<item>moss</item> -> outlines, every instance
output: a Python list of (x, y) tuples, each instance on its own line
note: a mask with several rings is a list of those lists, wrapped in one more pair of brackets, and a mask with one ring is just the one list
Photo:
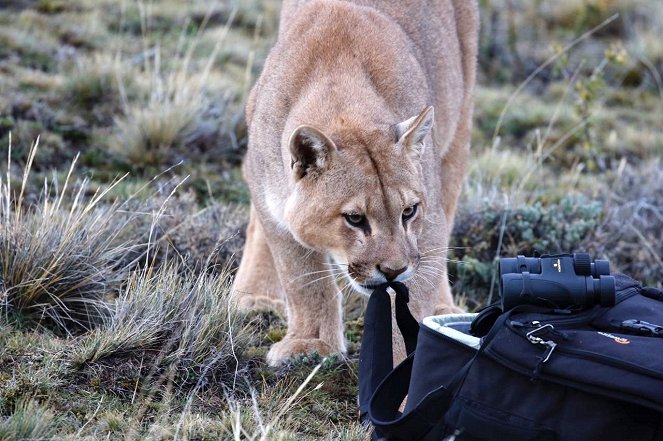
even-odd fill
[(348, 342), (355, 345), (360, 343), (363, 332), (364, 322), (363, 317), (354, 320), (346, 321), (345, 326), (345, 336)]
[(284, 338), (286, 333), (286, 329), (282, 328), (271, 328), (267, 330), (266, 336), (269, 341), (269, 342), (274, 343), (278, 342)]
[(56, 14), (61, 13), (67, 10), (67, 2), (60, 0), (39, 0), (35, 8), (40, 12), (47, 14)]
[(0, 116), (0, 137), (4, 137), (14, 126), (15, 124), (15, 120), (10, 116)]

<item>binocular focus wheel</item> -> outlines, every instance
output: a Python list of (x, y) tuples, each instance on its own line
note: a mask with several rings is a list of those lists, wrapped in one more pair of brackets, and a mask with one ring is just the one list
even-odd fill
[(575, 253), (573, 256), (575, 274), (583, 276), (591, 276), (591, 258), (589, 254), (585, 253)]

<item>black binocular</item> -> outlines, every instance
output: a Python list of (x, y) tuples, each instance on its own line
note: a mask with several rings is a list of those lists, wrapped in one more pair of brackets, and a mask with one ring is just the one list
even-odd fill
[(522, 304), (527, 304), (559, 309), (566, 309), (574, 307), (587, 308), (595, 305), (610, 306), (615, 305), (615, 279), (610, 274), (609, 262), (605, 260), (592, 260), (589, 254), (582, 253), (543, 256), (539, 258), (531, 258), (520, 256), (513, 258), (501, 258), (499, 262), (501, 302), (504, 311)]

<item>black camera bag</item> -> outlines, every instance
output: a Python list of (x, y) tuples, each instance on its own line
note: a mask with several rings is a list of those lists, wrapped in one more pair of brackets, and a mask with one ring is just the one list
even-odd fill
[[(375, 428), (373, 439), (420, 441), (465, 440), (583, 440), (663, 440), (663, 292), (642, 286), (631, 278), (616, 274), (617, 303), (612, 307), (596, 307), (579, 312), (543, 309), (530, 306), (521, 306), (500, 314), (493, 306), (481, 314), (429, 317), (418, 327), (407, 308), (407, 288), (398, 282), (391, 285), (396, 293), (396, 316), (410, 356), (392, 371), (391, 346), (390, 300), (385, 287), (376, 290), (369, 300), (360, 356), (360, 411), (368, 417)], [(484, 328), (487, 333), (481, 339), (468, 335), (473, 320), (475, 328)], [(402, 414), (398, 410), (407, 395), (407, 403)]]

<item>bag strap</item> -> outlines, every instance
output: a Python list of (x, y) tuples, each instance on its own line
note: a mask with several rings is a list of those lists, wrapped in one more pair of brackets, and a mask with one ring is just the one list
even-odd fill
[(369, 411), (370, 419), (374, 426), (376, 434), (391, 440), (414, 441), (423, 439), (440, 421), (450, 406), (453, 396), (447, 388), (443, 387), (438, 388), (429, 393), (416, 407), (404, 414), (399, 413), (399, 408), (408, 393), (414, 358), (413, 354), (393, 370), (378, 387), (370, 402)]
[(409, 296), (408, 289), (403, 283), (393, 282), (377, 287), (370, 296), (364, 318), (364, 327), (360, 351), (359, 366), (359, 396), (360, 418), (363, 422), (368, 414), (369, 401), (379, 384), (393, 370), (392, 323), (391, 303), (387, 288), (391, 287), (395, 292), (395, 309), (396, 321), (403, 337), (408, 355), (414, 352), (416, 347), (419, 325), (408, 309)]
[(394, 290), (396, 295), (395, 300), (395, 314), (398, 327), (402, 334), (406, 349), (407, 356), (414, 352), (416, 348), (419, 329), (419, 325), (417, 321), (412, 315), (408, 307), (409, 299), (409, 295), (408, 288), (403, 283), (397, 282), (392, 282), (389, 286)]
[(444, 425), (444, 416), (448, 410), (461, 389), (474, 363), (501, 329), (508, 318), (508, 314), (502, 314), (485, 337), (480, 347), (474, 355), (454, 376), (448, 385), (439, 387), (430, 392), (413, 408), (405, 414), (399, 413), (399, 408), (407, 393), (411, 378), (412, 367), (415, 354), (411, 354), (408, 359), (397, 367), (379, 384), (369, 403), (369, 415), (379, 435), (384, 436), (391, 440), (414, 441), (422, 440), (429, 432), (437, 433)]

